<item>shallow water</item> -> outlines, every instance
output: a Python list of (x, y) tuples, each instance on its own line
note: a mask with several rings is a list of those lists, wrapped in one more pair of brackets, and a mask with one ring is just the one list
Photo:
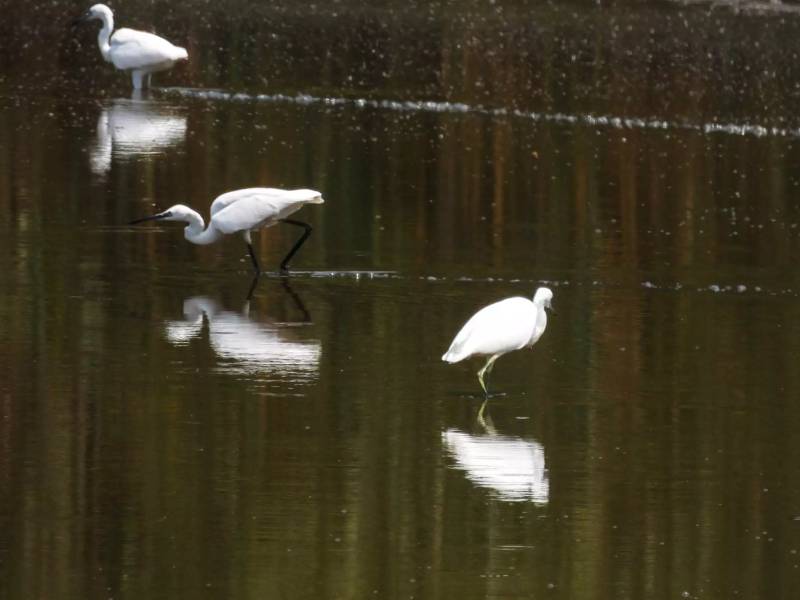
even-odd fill
[[(800, 347), (795, 325), (800, 317), (799, 66), (800, 17), (788, 9), (762, 13), (670, 4), (603, 7), (577, 2), (555, 8), (531, 2), (377, 4), (367, 10), (346, 2), (312, 8), (278, 2), (262, 7), (228, 0), (215, 4), (116, 6), (120, 24), (156, 29), (189, 49), (191, 62), (155, 78), (155, 91), (132, 98), (128, 78), (100, 63), (91, 28), (66, 28), (73, 3), (22, 6), (0, 25), (0, 598), (401, 598), (795, 598), (800, 587)], [(298, 233), (280, 225), (256, 235), (256, 250), (269, 273), (253, 288), (245, 245), (235, 237), (205, 248), (189, 245), (176, 224), (128, 226), (129, 221), (182, 201), (206, 213), (214, 196), (253, 185), (318, 188), (327, 202), (296, 213), (315, 227), (286, 280), (273, 272)], [(489, 381), (494, 394), (482, 419), (477, 361), (446, 366), (439, 358), (462, 323), (480, 306), (510, 295), (530, 296), (539, 284), (553, 288), (555, 313), (536, 348), (500, 358)]]

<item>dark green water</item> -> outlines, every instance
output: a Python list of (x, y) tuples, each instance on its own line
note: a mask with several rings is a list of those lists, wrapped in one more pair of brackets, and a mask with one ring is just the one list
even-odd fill
[[(377, 3), (366, 9), (349, 2), (321, 5), (217, 3), (116, 2), (118, 24), (152, 29), (189, 48), (190, 63), (155, 77), (156, 91), (132, 99), (129, 78), (101, 63), (90, 27), (70, 31), (67, 21), (87, 7), (75, 1), (0, 7), (0, 343), (0, 598), (316, 598), (791, 599), (800, 593), (800, 314), (800, 17), (790, 10), (758, 15), (663, 4), (595, 7), (590, 3)], [(327, 202), (297, 212), (315, 231), (294, 261), (293, 277), (262, 277), (249, 302), (250, 264), (241, 239), (196, 248), (184, 241), (179, 225), (129, 227), (126, 222), (181, 201), (206, 213), (213, 198), (226, 190), (254, 186), (318, 188)], [(439, 359), (464, 321), (479, 307), (512, 294), (529, 296), (542, 283), (553, 288), (555, 311), (538, 345), (498, 360), (486, 421), (479, 421), (478, 361), (446, 366)], [(263, 265), (273, 271), (297, 234), (293, 227), (275, 227), (255, 236)]]

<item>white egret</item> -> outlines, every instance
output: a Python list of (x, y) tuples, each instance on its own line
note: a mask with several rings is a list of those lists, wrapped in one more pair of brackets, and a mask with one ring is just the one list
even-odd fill
[(112, 34), (114, 26), (113, 11), (105, 4), (95, 4), (83, 15), (75, 20), (76, 22), (94, 20), (99, 20), (103, 23), (98, 35), (98, 44), (103, 59), (114, 64), (117, 69), (131, 71), (133, 86), (137, 90), (142, 88), (146, 76), (148, 85), (152, 73), (170, 69), (177, 61), (189, 59), (185, 48), (176, 46), (163, 38), (151, 33), (126, 28), (118, 29)]
[(311, 233), (312, 227), (304, 222), (286, 218), (307, 203), (322, 204), (324, 200), (319, 192), (308, 189), (286, 190), (271, 188), (249, 188), (232, 191), (218, 196), (213, 202), (210, 210), (211, 216), (207, 229), (202, 216), (189, 207), (179, 204), (157, 214), (131, 221), (131, 225), (153, 220), (179, 221), (189, 223), (184, 229), (184, 237), (190, 242), (200, 245), (212, 244), (227, 234), (241, 233), (246, 243), (256, 274), (260, 274), (260, 267), (252, 246), (251, 231), (281, 223), (286, 223), (304, 228), (303, 234), (280, 263), (280, 268), (283, 273), (288, 272), (288, 263)]
[(513, 297), (486, 306), (473, 315), (457, 334), (446, 353), (442, 356), (442, 360), (452, 364), (475, 355), (489, 355), (486, 365), (477, 373), (484, 394), (488, 396), (485, 376), (490, 373), (497, 358), (511, 351), (534, 345), (545, 331), (547, 320), (545, 308), (550, 308), (553, 295), (549, 288), (541, 287), (536, 290), (533, 301), (520, 297)]

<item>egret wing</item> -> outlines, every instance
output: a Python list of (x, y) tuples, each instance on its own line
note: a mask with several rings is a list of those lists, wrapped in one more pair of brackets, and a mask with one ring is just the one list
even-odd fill
[(257, 196), (269, 191), (271, 188), (247, 188), (233, 191), (222, 194), (213, 201), (209, 211), (212, 218), (219, 212), (234, 203), (252, 196)]
[(306, 189), (286, 190), (275, 188), (258, 188), (246, 188), (225, 193), (219, 196), (213, 201), (210, 211), (212, 217), (218, 212), (230, 205), (246, 198), (257, 196), (272, 199), (283, 206), (284, 203), (291, 204), (297, 204), (298, 207), (305, 203), (323, 203), (324, 201), (319, 191)]
[(313, 190), (283, 190), (275, 188), (249, 188), (221, 194), (211, 205), (211, 220), (219, 230), (227, 234), (271, 225), (293, 213), (307, 203), (323, 203), (320, 193)]
[(456, 335), (448, 349), (442, 357), (442, 360), (453, 363), (464, 359), (472, 354), (466, 346), (471, 336), (475, 323), (475, 319), (478, 315), (478, 312), (469, 319)]
[(186, 52), (183, 48), (176, 47), (168, 41), (154, 34), (130, 29), (124, 28), (116, 31), (112, 36), (110, 40), (112, 62), (119, 69), (138, 69), (156, 66), (168, 62), (185, 58)]
[(239, 200), (216, 212), (210, 221), (219, 230), (225, 234), (232, 234), (238, 232), (253, 230), (276, 221), (280, 208), (268, 199), (255, 196), (252, 196)]
[(500, 354), (524, 347), (528, 342), (535, 326), (536, 312), (532, 302), (526, 298), (514, 297), (486, 306), (473, 315), (462, 328), (456, 336), (443, 359), (449, 362), (456, 362), (475, 354), (486, 355)]

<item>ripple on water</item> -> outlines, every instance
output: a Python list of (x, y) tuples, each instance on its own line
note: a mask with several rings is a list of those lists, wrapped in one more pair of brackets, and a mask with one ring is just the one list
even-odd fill
[(300, 105), (341, 106), (389, 110), (400, 112), (428, 113), (472, 114), (494, 117), (511, 117), (551, 123), (578, 124), (621, 130), (675, 130), (694, 131), (706, 134), (719, 134), (744, 137), (772, 137), (800, 139), (800, 128), (767, 126), (759, 123), (695, 123), (687, 121), (670, 121), (661, 119), (587, 114), (552, 113), (476, 105), (454, 102), (423, 100), (401, 100), (314, 96), (307, 94), (256, 94), (179, 87), (168, 87), (159, 89), (167, 94), (212, 101), (250, 102), (259, 103), (284, 103)]
[[(448, 283), (471, 284), (519, 284), (530, 287), (543, 286), (554, 288), (578, 287), (607, 288), (639, 287), (647, 290), (660, 291), (684, 291), (700, 293), (727, 294), (741, 294), (746, 293), (773, 296), (799, 296), (798, 291), (791, 288), (771, 288), (745, 283), (733, 283), (723, 284), (714, 282), (705, 284), (691, 284), (679, 281), (667, 282), (656, 282), (648, 280), (630, 284), (602, 280), (580, 281), (563, 279), (543, 279), (497, 276), (478, 277), (461, 275), (449, 276), (444, 275), (406, 274), (396, 271), (345, 270), (291, 271), (291, 278), (375, 280), (417, 280), (435, 284)], [(286, 276), (278, 272), (262, 273), (263, 277), (282, 278)]]

